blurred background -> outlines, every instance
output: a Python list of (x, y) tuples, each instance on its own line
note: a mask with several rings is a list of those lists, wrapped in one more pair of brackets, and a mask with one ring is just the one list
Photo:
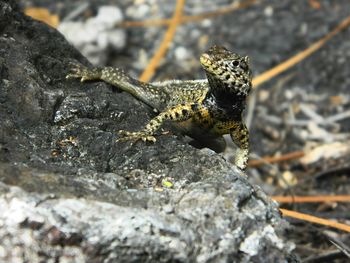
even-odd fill
[[(350, 202), (338, 202), (327, 199), (329, 195), (343, 196), (350, 193), (350, 62), (350, 30), (347, 26), (350, 22), (350, 2), (346, 0), (286, 0), (252, 1), (208, 0), (166, 1), (162, 0), (82, 1), (67, 1), (21, 0), (19, 5), (28, 15), (45, 22), (56, 28), (95, 65), (121, 67), (133, 77), (148, 81), (159, 81), (171, 79), (191, 79), (206, 78), (199, 62), (199, 55), (213, 44), (221, 45), (241, 55), (248, 55), (255, 80), (255, 87), (248, 101), (246, 119), (251, 135), (251, 161), (247, 173), (251, 182), (260, 186), (283, 207), (350, 224)], [(350, 235), (340, 231), (326, 230), (322, 227), (312, 227), (307, 223), (290, 221), (297, 226), (289, 236), (297, 245), (297, 252), (305, 262), (350, 262), (329, 240), (333, 239), (340, 244), (350, 244)], [(309, 55), (304, 52), (340, 25), (344, 21), (342, 31), (328, 36), (326, 43)], [(295, 202), (294, 196), (319, 196), (324, 202)], [(232, 163), (235, 148), (228, 140), (229, 145), (223, 156)], [(267, 76), (262, 82), (258, 77), (265, 72), (280, 66), (284, 69)], [(286, 66), (282, 63), (298, 54), (303, 56)], [(279, 196), (286, 196), (290, 199), (284, 200)], [(172, 19), (177, 9), (177, 16)]]

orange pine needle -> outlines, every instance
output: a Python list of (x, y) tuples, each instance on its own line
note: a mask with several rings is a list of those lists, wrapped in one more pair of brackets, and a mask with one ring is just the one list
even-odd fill
[(312, 8), (316, 9), (320, 9), (321, 8), (321, 4), (316, 0), (309, 0), (309, 3)]
[[(182, 16), (180, 19), (179, 24), (181, 24), (191, 22), (201, 21), (201, 20), (217, 16), (226, 14), (233, 11), (243, 8), (245, 8), (251, 5), (257, 1), (255, 0), (248, 0), (237, 4), (235, 3), (227, 7), (221, 8), (215, 11), (191, 16)], [(159, 26), (163, 26), (170, 25), (172, 19), (148, 19), (150, 20), (138, 21), (125, 21), (119, 24), (119, 26), (126, 27), (138, 27)]]
[(350, 202), (350, 195), (337, 195), (335, 196), (271, 196), (273, 197), (271, 198), (280, 203), (313, 203), (332, 202)]
[(284, 154), (280, 156), (270, 156), (264, 157), (261, 159), (255, 160), (251, 160), (248, 162), (248, 166), (251, 167), (257, 167), (262, 165), (266, 163), (274, 163), (296, 159), (303, 157), (306, 154), (302, 151), (296, 151), (290, 153)]
[(350, 25), (350, 16), (346, 17), (341, 23), (328, 34), (304, 50), (287, 60), (281, 63), (275, 67), (261, 74), (254, 78), (252, 82), (254, 88), (265, 82), (269, 80), (290, 68), (306, 58), (312, 54), (320, 48), (329, 40), (341, 31)]
[(183, 8), (185, 3), (185, 0), (178, 0), (176, 6), (174, 14), (171, 22), (168, 29), (165, 34), (163, 40), (158, 49), (150, 61), (148, 65), (141, 75), (139, 79), (140, 79), (140, 81), (148, 82), (153, 76), (157, 67), (158, 67), (160, 61), (164, 56), (174, 36), (177, 27), (181, 17)]
[(55, 14), (51, 14), (48, 9), (44, 8), (32, 7), (24, 9), (24, 12), (26, 15), (31, 17), (35, 19), (43, 22), (51, 26), (52, 27), (57, 28), (57, 27), (59, 23), (59, 16)]
[(350, 226), (348, 225), (329, 220), (313, 216), (306, 214), (293, 211), (281, 208), (280, 210), (284, 216), (293, 218), (298, 219), (309, 222), (318, 224), (323, 225), (341, 230), (348, 232), (350, 232)]

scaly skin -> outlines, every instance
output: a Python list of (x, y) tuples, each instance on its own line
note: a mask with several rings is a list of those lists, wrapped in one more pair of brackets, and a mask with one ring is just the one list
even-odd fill
[(206, 73), (207, 79), (203, 80), (183, 81), (178, 80), (152, 83), (144, 83), (130, 77), (120, 69), (110, 67), (89, 69), (81, 65), (72, 63), (70, 67), (71, 72), (66, 78), (79, 78), (82, 82), (90, 80), (101, 80), (111, 84), (129, 93), (146, 104), (161, 112), (147, 124), (143, 130), (137, 132), (119, 131), (121, 137), (116, 141), (137, 140), (156, 142), (154, 134), (165, 121), (170, 121), (185, 134), (190, 136), (205, 146), (209, 147), (219, 152), (224, 150), (225, 144), (222, 135), (229, 134), (234, 142), (239, 148), (236, 154), (235, 163), (240, 169), (246, 169), (249, 151), (249, 136), (248, 131), (242, 119), (242, 113), (245, 107), (245, 102), (251, 88), (251, 74), (248, 64), (248, 58), (237, 55), (220, 46), (214, 46), (200, 56), (200, 62)]

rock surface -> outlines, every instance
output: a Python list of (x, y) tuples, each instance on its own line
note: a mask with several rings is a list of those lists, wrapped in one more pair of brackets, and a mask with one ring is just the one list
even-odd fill
[[(152, 116), (152, 110), (128, 95), (101, 83), (81, 84), (77, 81), (65, 79), (68, 61), (74, 59), (86, 64), (86, 60), (55, 30), (22, 15), (15, 4), (0, 0), (0, 161), (0, 262), (271, 262), (286, 262), (292, 260), (290, 254), (294, 246), (282, 239), (286, 226), (279, 213), (276, 205), (260, 189), (249, 184), (245, 176), (229, 164), (220, 156), (208, 150), (195, 149), (183, 142), (181, 138), (171, 135), (160, 136), (155, 144), (144, 144), (116, 143), (116, 131), (120, 129), (137, 130)], [(164, 186), (166, 182), (171, 182), (171, 189)]]

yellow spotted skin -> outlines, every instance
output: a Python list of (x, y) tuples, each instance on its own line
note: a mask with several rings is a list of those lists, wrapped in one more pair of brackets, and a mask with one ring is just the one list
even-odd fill
[(236, 154), (235, 163), (240, 169), (246, 169), (249, 151), (249, 136), (248, 131), (242, 119), (242, 113), (245, 107), (246, 100), (251, 88), (251, 75), (247, 57), (242, 57), (220, 46), (214, 46), (200, 56), (201, 64), (206, 73), (207, 79), (183, 81), (178, 80), (161, 82), (144, 83), (130, 77), (120, 69), (110, 67), (89, 69), (79, 64), (70, 63), (70, 73), (66, 78), (79, 78), (82, 82), (90, 80), (101, 80), (111, 84), (131, 94), (138, 99), (160, 112), (158, 116), (152, 119), (142, 130), (137, 132), (119, 131), (120, 137), (118, 141), (134, 140), (156, 141), (154, 134), (165, 121), (171, 121), (177, 129), (195, 140), (194, 145), (206, 146), (218, 152), (223, 151), (225, 147), (225, 142), (222, 135), (229, 134), (234, 142), (239, 148)]

